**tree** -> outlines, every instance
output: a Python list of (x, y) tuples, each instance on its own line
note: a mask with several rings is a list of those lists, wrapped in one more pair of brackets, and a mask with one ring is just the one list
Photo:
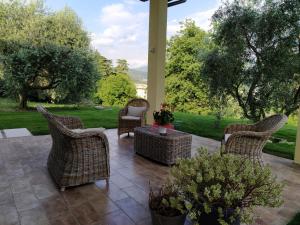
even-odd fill
[(95, 56), (97, 63), (97, 68), (100, 75), (101, 73), (101, 78), (105, 78), (111, 75), (115, 74), (112, 62), (112, 60), (108, 59), (103, 56), (97, 51), (95, 51)]
[(129, 66), (127, 61), (124, 59), (118, 59), (117, 62), (117, 64), (115, 68), (115, 73), (120, 74), (128, 74), (129, 70)]
[(217, 47), (208, 54), (202, 72), (206, 79), (210, 87), (210, 91), (216, 95), (225, 94), (231, 95), (238, 103), (242, 109), (245, 117), (257, 121), (264, 117), (271, 110), (289, 115), (300, 107), (300, 2), (296, 0), (265, 1), (251, 0), (249, 1), (234, 1), (232, 4), (226, 3), (216, 11), (213, 17), (214, 30), (213, 37)]
[(73, 49), (66, 47), (51, 44), (33, 45), (30, 43), (8, 42), (1, 42), (0, 44), (3, 54), (1, 60), (4, 66), (4, 77), (10, 93), (14, 94), (18, 94), (20, 101), (20, 108), (27, 108), (27, 102), (30, 92), (36, 90), (50, 90), (48, 89), (62, 90), (74, 100), (89, 96), (94, 89), (96, 80), (98, 76), (92, 54), (84, 49)]
[[(91, 57), (90, 44), (90, 40), (87, 33), (83, 28), (82, 23), (74, 11), (66, 7), (62, 10), (57, 12), (52, 12), (47, 9), (42, 0), (35, 1), (16, 0), (4, 1), (0, 2), (0, 29), (1, 35), (0, 40), (3, 45), (10, 45), (15, 52), (2, 51), (5, 47), (0, 48), (0, 55), (6, 59), (6, 65), (17, 65), (16, 61), (10, 62), (13, 56), (15, 61), (18, 57), (28, 61), (28, 65), (39, 65), (41, 59), (34, 53), (39, 51), (44, 58), (43, 51), (49, 52), (51, 56), (56, 57), (63, 53), (66, 47), (71, 53), (70, 56), (75, 57), (76, 54), (82, 53), (81, 59), (77, 56), (79, 59), (78, 66), (76, 61), (72, 61), (73, 57), (69, 59), (61, 58), (61, 64), (78, 71), (83, 69), (81, 64), (87, 56), (91, 61), (89, 65), (96, 66)], [(81, 90), (75, 91), (74, 87), (80, 88), (79, 83), (73, 83), (74, 79), (66, 74), (70, 82), (62, 88), (62, 82), (59, 86), (52, 85), (48, 88), (34, 88), (35, 92), (33, 90), (26, 90), (32, 88), (26, 88), (24, 95), (25, 99), (19, 104), (26, 106), (27, 98), (33, 94), (37, 95), (44, 94), (56, 97), (51, 100), (70, 101), (77, 101), (76, 97), (82, 96)], [(10, 82), (17, 78), (8, 76), (17, 76), (9, 72), (16, 70), (25, 71), (24, 77), (30, 76), (24, 68), (5, 68), (8, 74), (4, 74), (4, 80), (2, 80), (8, 90), (12, 90), (14, 82)], [(94, 70), (90, 68), (93, 72), (88, 76), (80, 78), (80, 81), (84, 91), (86, 85), (92, 84), (90, 88), (95, 88), (95, 84), (86, 79), (94, 77)], [(60, 67), (57, 72), (51, 69), (52, 74), (43, 77), (45, 83), (51, 84), (52, 80), (52, 75), (61, 74)], [(33, 62), (29, 55), (32, 55), (37, 61)], [(44, 91), (51, 89), (51, 94)], [(69, 62), (75, 65), (64, 65)], [(10, 43), (16, 43), (15, 47)], [(85, 84), (81, 83), (84, 81), (88, 82)], [(50, 51), (51, 49), (56, 51), (57, 52)], [(0, 65), (0, 71), (3, 66)], [(25, 65), (25, 61), (21, 62)], [(31, 43), (31, 48), (28, 44)], [(61, 80), (61, 77), (56, 78)], [(57, 60), (55, 57), (53, 60)]]
[(166, 77), (166, 102), (171, 105), (173, 109), (180, 111), (187, 111), (196, 113), (200, 113), (209, 110), (208, 99), (205, 84), (202, 79), (202, 75), (200, 73), (202, 65), (202, 61), (198, 59), (207, 53), (206, 52), (210, 49), (210, 44), (208, 34), (195, 25), (193, 21), (188, 20), (181, 24), (181, 29), (178, 34), (172, 37), (168, 43), (167, 54)]
[(34, 44), (53, 43), (53, 44), (67, 46), (73, 48), (89, 48), (90, 42), (87, 32), (83, 28), (81, 20), (74, 11), (67, 7), (60, 11), (54, 12), (49, 11), (45, 6), (43, 0), (31, 1), (30, 2), (23, 0), (13, 0), (9, 1), (0, 1), (0, 31), (2, 40), (11, 40), (25, 42), (30, 42)]
[(127, 74), (115, 74), (101, 80), (100, 80), (96, 96), (97, 97), (101, 100), (103, 105), (114, 106), (121, 106), (125, 105), (128, 101), (129, 100), (135, 97), (136, 97), (136, 90), (135, 86), (133, 82)]

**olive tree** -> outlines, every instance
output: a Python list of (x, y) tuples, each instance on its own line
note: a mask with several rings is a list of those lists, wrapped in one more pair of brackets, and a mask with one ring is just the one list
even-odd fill
[(251, 0), (249, 1), (235, 1), (231, 3), (226, 3), (217, 10), (213, 16), (213, 39), (217, 47), (207, 55), (203, 68), (202, 73), (209, 85), (210, 91), (216, 95), (227, 94), (233, 97), (238, 103), (242, 110), (245, 117), (256, 121), (266, 116), (267, 112), (274, 111), (283, 113), (289, 115), (299, 108), (300, 104), (300, 4), (299, 0), (281, 0), (277, 1), (273, 0), (267, 1)]

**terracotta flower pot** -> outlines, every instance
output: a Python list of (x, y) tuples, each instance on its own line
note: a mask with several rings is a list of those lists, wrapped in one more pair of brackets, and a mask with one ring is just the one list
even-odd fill
[(185, 214), (177, 216), (172, 217), (164, 216), (163, 216), (159, 214), (153, 210), (151, 210), (152, 224), (155, 225), (184, 225), (186, 219), (186, 215)]
[(161, 125), (160, 125), (156, 122), (154, 122), (153, 125), (153, 127), (157, 127), (161, 126), (169, 129), (174, 129), (174, 125), (170, 123), (169, 124)]

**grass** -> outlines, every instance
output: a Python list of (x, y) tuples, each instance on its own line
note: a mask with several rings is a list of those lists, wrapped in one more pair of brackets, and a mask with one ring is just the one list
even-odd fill
[(295, 217), (286, 225), (299, 225), (300, 223), (300, 212), (295, 215)]
[[(27, 111), (19, 111), (17, 108), (16, 103), (8, 99), (0, 98), (0, 129), (19, 128), (26, 127), (35, 135), (49, 134), (45, 119), (34, 109), (38, 103), (29, 103), (30, 109)], [(117, 118), (119, 109), (115, 107), (108, 109), (98, 110), (92, 107), (72, 105), (68, 105), (46, 104), (42, 103), (42, 105), (46, 106), (50, 112), (60, 115), (71, 115), (80, 117), (87, 128), (94, 127), (98, 127), (113, 128), (117, 127)], [(211, 116), (198, 115), (186, 113), (176, 112), (175, 115), (175, 125), (176, 129), (191, 133), (197, 135), (214, 139), (221, 140), (224, 128), (229, 124), (234, 123), (246, 123), (249, 121), (233, 118), (226, 118), (222, 120), (220, 128), (214, 128), (215, 117)], [(286, 143), (268, 143), (265, 147), (264, 151), (268, 153), (291, 159), (293, 159), (294, 155), (295, 144), (297, 128), (295, 120), (290, 119), (288, 123), (278, 132), (273, 136), (286, 139), (289, 142), (293, 142), (292, 144)]]

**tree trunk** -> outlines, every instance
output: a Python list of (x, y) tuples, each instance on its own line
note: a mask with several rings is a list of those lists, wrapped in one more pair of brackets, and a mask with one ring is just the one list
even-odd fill
[(20, 100), (19, 104), (19, 108), (22, 109), (27, 109), (28, 105), (27, 107), (28, 96), (26, 91), (22, 91), (19, 95), (19, 102)]

